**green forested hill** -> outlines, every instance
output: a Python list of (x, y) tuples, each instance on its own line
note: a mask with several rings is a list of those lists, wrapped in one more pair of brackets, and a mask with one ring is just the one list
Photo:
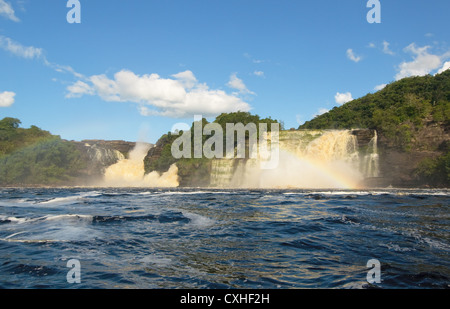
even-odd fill
[(37, 142), (42, 141), (53, 136), (47, 131), (42, 130), (36, 126), (32, 126), (28, 129), (20, 128), (21, 120), (14, 118), (6, 117), (0, 121), (0, 157), (4, 156), (24, 147), (31, 145)]
[(448, 136), (450, 129), (450, 69), (440, 74), (406, 78), (389, 84), (383, 89), (347, 103), (315, 118), (300, 126), (299, 129), (339, 129), (368, 128), (377, 130), (387, 154), (393, 151), (404, 154), (403, 159), (410, 160), (409, 165), (413, 167), (411, 177), (416, 177), (416, 183), (450, 186), (450, 142)]
[(388, 85), (382, 90), (347, 103), (315, 118), (302, 125), (299, 129), (338, 129), (367, 128), (376, 129), (388, 136), (394, 136), (401, 131), (423, 126), (426, 121), (434, 121), (449, 125), (450, 121), (450, 69), (440, 74), (434, 76), (412, 77), (406, 78)]
[(32, 125), (29, 129), (19, 128), (20, 120), (13, 118), (4, 118), (0, 123), (0, 185), (59, 185), (68, 184), (78, 175), (80, 170), (86, 165), (80, 154), (73, 144), (36, 127)]

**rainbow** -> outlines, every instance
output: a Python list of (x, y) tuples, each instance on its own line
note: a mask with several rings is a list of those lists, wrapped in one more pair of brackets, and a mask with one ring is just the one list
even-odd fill
[(319, 174), (323, 177), (324, 181), (325, 182), (334, 184), (330, 189), (350, 189), (348, 190), (360, 189), (360, 184), (361, 180), (360, 178), (356, 179), (339, 171), (326, 167), (322, 164), (313, 160), (303, 160), (306, 162), (312, 167), (317, 170)]

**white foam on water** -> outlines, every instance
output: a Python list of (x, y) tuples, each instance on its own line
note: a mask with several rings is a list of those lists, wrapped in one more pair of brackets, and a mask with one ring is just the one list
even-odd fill
[(333, 191), (335, 190), (325, 191), (321, 190), (319, 191), (315, 191), (291, 192), (283, 192), (284, 195), (307, 195), (311, 194), (334, 195), (338, 196), (341, 195), (357, 195), (361, 196), (370, 195), (382, 195), (405, 196), (412, 196), (416, 195), (431, 196), (448, 196), (450, 193), (450, 191), (441, 190), (433, 191), (428, 189), (424, 190), (416, 189), (407, 190), (406, 188), (402, 190), (383, 191), (373, 190), (365, 190), (355, 191), (351, 190), (347, 191)]
[(88, 215), (66, 214), (62, 214), (64, 215), (47, 215), (42, 217), (32, 218), (23, 218), (4, 216), (0, 216), (0, 220), (3, 221), (9, 221), (12, 223), (23, 224), (27, 223), (31, 223), (47, 221), (64, 221), (62, 220), (69, 221), (83, 221), (92, 222), (94, 216)]
[(173, 262), (170, 258), (164, 257), (160, 255), (155, 254), (151, 254), (139, 259), (139, 263), (140, 262), (147, 264), (154, 264), (158, 266), (167, 266), (173, 264)]
[(183, 216), (191, 220), (189, 224), (194, 226), (196, 227), (203, 228), (211, 226), (215, 224), (217, 222), (216, 221), (212, 219), (198, 214), (192, 213), (186, 211), (182, 211)]
[(307, 191), (303, 192), (285, 192), (282, 194), (287, 195), (307, 195), (314, 194), (329, 195), (333, 195), (338, 196), (343, 195), (347, 196), (348, 195), (359, 195), (357, 196), (375, 195), (395, 194), (396, 193), (386, 191)]
[(26, 207), (33, 206), (34, 202), (27, 199), (8, 199), (4, 200), (1, 200), (0, 203), (0, 207)]
[(16, 223), (21, 224), (26, 222), (31, 219), (27, 218), (22, 218), (12, 217), (4, 216), (0, 216), (0, 221), (10, 221), (10, 223)]
[(233, 192), (225, 191), (174, 191), (172, 192), (164, 192), (159, 194), (162, 195), (190, 195), (207, 194), (230, 194)]
[(83, 221), (92, 222), (93, 218), (93, 216), (92, 215), (88, 215), (68, 214), (64, 214), (62, 215), (49, 215), (42, 217), (43, 220), (52, 221), (60, 221), (64, 220), (69, 221)]
[(386, 244), (382, 244), (380, 245), (386, 247), (390, 250), (397, 252), (404, 252), (415, 251), (415, 249), (411, 247), (402, 247), (397, 244), (390, 242)]
[(46, 200), (42, 200), (29, 198), (7, 199), (0, 200), (0, 207), (33, 207), (46, 206), (50, 207), (55, 206), (60, 206), (73, 203), (85, 199), (99, 196), (103, 193), (96, 191), (89, 191), (91, 192), (86, 192), (64, 197), (57, 197)]
[(90, 197), (95, 197), (100, 195), (102, 194), (96, 191), (91, 191), (93, 192), (86, 192), (71, 196), (54, 198), (46, 201), (38, 202), (35, 204), (44, 205), (55, 205), (53, 204), (62, 205), (69, 204), (76, 201), (84, 199)]
[(93, 216), (89, 215), (66, 214), (60, 215), (47, 215), (35, 218), (21, 218), (4, 216), (0, 216), (0, 220), (9, 221), (1, 225), (7, 228), (3, 232), (13, 233), (1, 239), (0, 240), (11, 242), (54, 242), (77, 241), (89, 240), (98, 236), (100, 232), (95, 230), (92, 226)]

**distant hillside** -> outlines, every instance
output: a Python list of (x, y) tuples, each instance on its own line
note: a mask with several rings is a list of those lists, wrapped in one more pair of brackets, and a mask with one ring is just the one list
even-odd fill
[(52, 133), (51, 135), (50, 132), (42, 130), (36, 126), (32, 126), (28, 129), (20, 128), (21, 121), (19, 119), (15, 118), (6, 117), (0, 121), (0, 157), (7, 155), (17, 150), (36, 143), (40, 141), (43, 141), (52, 137)]
[(122, 141), (107, 141), (99, 140), (76, 142), (65, 140), (35, 126), (28, 128), (21, 128), (19, 119), (6, 117), (0, 121), (0, 186), (32, 186), (89, 185), (102, 178), (105, 168), (128, 156), (129, 151), (134, 148), (135, 143)]
[(299, 129), (337, 129), (368, 128), (378, 130), (382, 163), (381, 169), (384, 176), (394, 185), (403, 186), (422, 185), (441, 186), (450, 187), (450, 181), (450, 77), (450, 70), (434, 76), (410, 77), (394, 82), (388, 85), (383, 89), (347, 103), (313, 119), (300, 126)]
[(20, 120), (13, 118), (5, 118), (0, 121), (0, 185), (58, 185), (67, 184), (74, 180), (85, 166), (80, 153), (73, 144), (35, 126), (28, 129), (20, 128)]

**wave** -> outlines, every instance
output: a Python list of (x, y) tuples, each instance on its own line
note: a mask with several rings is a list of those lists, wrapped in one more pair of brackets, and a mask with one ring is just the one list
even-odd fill
[(94, 224), (95, 223), (99, 224), (116, 223), (120, 223), (134, 221), (152, 221), (160, 223), (182, 223), (189, 224), (189, 226), (202, 227), (207, 227), (213, 225), (215, 222), (215, 220), (209, 218), (198, 214), (192, 213), (182, 210), (183, 211), (175, 210), (169, 210), (157, 215), (155, 214), (150, 214), (139, 216), (124, 216), (120, 215), (102, 216), (94, 216), (92, 220)]
[(93, 216), (91, 215), (68, 214), (67, 214), (63, 214), (65, 215), (48, 215), (41, 218), (42, 220), (51, 221), (61, 221), (63, 220), (68, 221), (66, 220), (75, 221), (85, 221), (90, 222), (93, 220)]
[(93, 191), (91, 192), (79, 193), (79, 194), (62, 197), (56, 197), (48, 199), (43, 199), (38, 197), (33, 199), (34, 198), (4, 198), (0, 200), (0, 207), (40, 207), (38, 206), (54, 207), (68, 205), (83, 201), (89, 198), (97, 197), (103, 194), (97, 191)]
[(21, 218), (5, 216), (0, 216), (0, 224), (13, 223), (23, 223), (30, 219), (27, 218)]
[(91, 197), (96, 197), (102, 195), (102, 193), (95, 191), (91, 191), (93, 192), (89, 192), (81, 193), (76, 195), (63, 197), (59, 197), (53, 198), (49, 200), (37, 202), (36, 204), (43, 205), (52, 205), (56, 204), (61, 205), (69, 204), (73, 202), (76, 202), (83, 199)]
[(345, 195), (343, 196), (355, 195), (359, 196), (378, 195), (386, 195), (393, 194), (392, 192), (384, 191), (308, 191), (306, 192), (285, 192), (282, 194), (287, 195), (323, 195), (340, 196)]
[(64, 242), (68, 242), (71, 240), (64, 240), (46, 239), (15, 239), (3, 238), (5, 239), (0, 239), (2, 241), (14, 243), (55, 243)]
[(92, 221), (94, 216), (88, 215), (66, 214), (62, 215), (48, 215), (40, 217), (32, 218), (13, 217), (7, 216), (0, 216), (0, 223), (14, 223), (19, 224), (32, 223), (48, 221), (64, 221), (62, 220), (68, 221), (66, 220), (75, 221)]
[(312, 191), (284, 192), (281, 194), (285, 195), (308, 196), (312, 195), (323, 196), (333, 196), (338, 197), (345, 196), (343, 197), (352, 196), (393, 196), (418, 197), (427, 197), (431, 196), (436, 197), (447, 197), (450, 195), (450, 191), (441, 190), (437, 191), (430, 191), (428, 188), (427, 190), (399, 191), (374, 191), (370, 190), (366, 191), (354, 191), (350, 190), (346, 191), (322, 191)]
[(208, 190), (206, 191), (182, 191), (164, 192), (160, 193), (160, 195), (189, 195), (208, 194), (233, 194), (237, 192), (231, 191), (220, 191)]
[(94, 216), (92, 220), (94, 224), (95, 223), (109, 223), (116, 222), (133, 221), (144, 220), (148, 220), (152, 221), (157, 219), (157, 216), (153, 215), (135, 216), (125, 216), (119, 215), (103, 216), (97, 215), (99, 216)]
[(8, 199), (0, 200), (0, 207), (26, 207), (33, 206), (34, 202), (31, 200), (22, 198), (20, 199)]
[(202, 228), (211, 226), (215, 224), (217, 222), (216, 221), (212, 219), (198, 214), (192, 213), (186, 211), (182, 211), (183, 215), (189, 219), (191, 224), (197, 227), (201, 227)]
[(28, 218), (9, 216), (0, 216), (0, 224), (31, 224), (49, 222), (64, 223), (68, 224), (89, 223), (100, 224), (125, 222), (140, 221), (156, 221), (160, 223), (171, 223), (175, 222), (186, 223), (198, 227), (207, 227), (214, 224), (215, 220), (209, 218), (201, 215), (185, 211), (169, 210), (157, 215), (155, 214), (149, 214), (138, 216), (110, 215), (96, 215), (74, 214), (49, 215), (33, 218)]

